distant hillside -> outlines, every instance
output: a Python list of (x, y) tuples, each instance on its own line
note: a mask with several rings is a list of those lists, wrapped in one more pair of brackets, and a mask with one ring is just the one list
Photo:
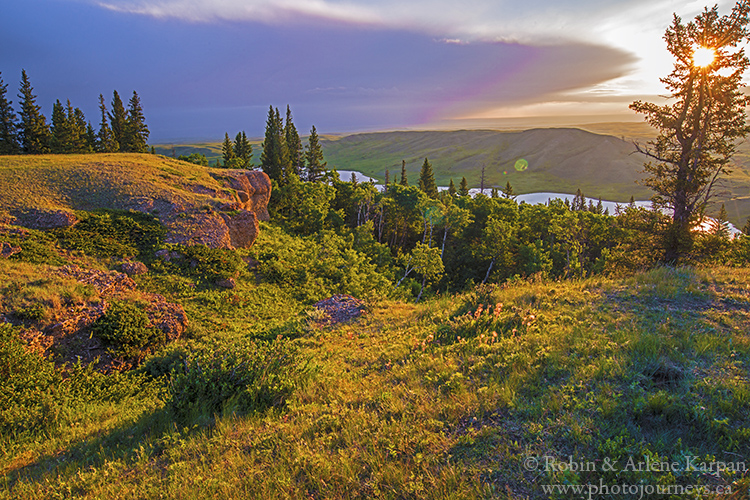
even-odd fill
[[(456, 185), (464, 175), (472, 187), (479, 187), (482, 167), (485, 167), (485, 186), (504, 186), (509, 180), (517, 192), (553, 191), (574, 193), (579, 187), (587, 194), (619, 201), (627, 201), (631, 195), (637, 198), (649, 198), (649, 191), (635, 182), (641, 177), (642, 159), (632, 153), (634, 149), (632, 143), (613, 136), (596, 134), (579, 129), (566, 128), (562, 129), (537, 129), (510, 132), (496, 131), (460, 131), (392, 132), (360, 134), (322, 142), (328, 164), (344, 169), (360, 171), (375, 178), (383, 179), (385, 170), (389, 170), (392, 176), (400, 172), (401, 162), (405, 159), (410, 181), (415, 182), (424, 159), (428, 158), (432, 164), (438, 184), (447, 185), (452, 177)], [(526, 160), (529, 167), (521, 172), (514, 168), (517, 160)]]
[[(400, 172), (402, 159), (406, 161), (409, 182), (415, 183), (424, 158), (430, 159), (438, 185), (448, 185), (451, 177), (457, 185), (464, 175), (472, 187), (479, 187), (482, 167), (485, 166), (485, 186), (504, 186), (509, 180), (517, 193), (546, 192), (574, 193), (580, 188), (587, 196), (626, 203), (632, 195), (637, 199), (650, 199), (652, 192), (635, 181), (641, 178), (645, 157), (636, 153), (633, 141), (645, 143), (656, 134), (644, 123), (603, 123), (583, 125), (579, 128), (548, 128), (517, 131), (477, 130), (445, 131), (398, 131), (322, 137), (321, 143), (329, 166), (342, 170), (356, 170), (382, 181), (388, 168), (392, 178)], [(718, 203), (725, 203), (731, 222), (741, 227), (750, 214), (750, 145), (743, 143), (738, 149), (732, 173), (724, 179), (716, 191)], [(213, 162), (221, 148), (218, 143), (174, 146), (175, 155), (204, 152)], [(519, 158), (528, 161), (528, 169), (519, 172), (513, 167)], [(253, 143), (255, 165), (259, 163), (260, 145), (258, 141)], [(159, 151), (171, 156), (173, 145), (155, 148)], [(719, 211), (717, 205), (708, 209), (712, 213)]]

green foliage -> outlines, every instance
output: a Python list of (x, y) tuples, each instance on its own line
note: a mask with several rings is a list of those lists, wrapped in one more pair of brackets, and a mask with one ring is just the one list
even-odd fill
[(192, 153), (189, 155), (181, 155), (176, 158), (179, 160), (184, 161), (195, 164), (204, 166), (208, 166), (208, 159), (204, 154), (200, 153)]
[(18, 129), (18, 137), (22, 152), (26, 154), (41, 154), (49, 152), (49, 143), (50, 131), (45, 118), (41, 112), (41, 108), (36, 102), (36, 97), (33, 93), (33, 89), (25, 70), (22, 70), (22, 77), (19, 96), (21, 100), (19, 104), (20, 107)]
[(20, 148), (17, 129), (16, 116), (12, 107), (12, 101), (9, 101), (6, 96), (7, 90), (7, 84), (4, 84), (0, 72), (0, 155), (20, 154)]
[(222, 248), (211, 248), (204, 245), (183, 246), (179, 245), (167, 245), (167, 250), (177, 255), (168, 262), (156, 261), (153, 265), (153, 269), (158, 272), (175, 272), (189, 277), (197, 278), (200, 282), (213, 283), (219, 280), (237, 277), (243, 263), (236, 251)]
[(148, 351), (166, 343), (166, 337), (163, 331), (151, 325), (150, 321), (144, 309), (144, 305), (133, 302), (116, 301), (111, 303), (105, 314), (98, 319), (92, 326), (92, 331), (112, 346), (112, 351), (115, 355), (130, 358), (142, 359)]
[(154, 249), (159, 245), (166, 231), (164, 227), (152, 216), (135, 212), (104, 211), (85, 213), (79, 213), (80, 221), (72, 227), (55, 230), (54, 234), (58, 237), (63, 247), (80, 251), (87, 255), (102, 257), (112, 256), (121, 257), (139, 257), (144, 260), (150, 260)]
[(142, 377), (117, 373), (106, 375), (93, 371), (93, 365), (85, 366), (78, 364), (69, 367), (64, 371), (57, 369), (53, 363), (37, 353), (29, 351), (26, 343), (19, 338), (19, 329), (0, 322), (0, 376), (4, 382), (0, 386), (0, 437), (19, 436), (25, 433), (42, 433), (47, 436), (70, 420), (75, 418), (76, 409), (89, 402), (103, 403), (120, 401), (150, 391), (152, 384), (147, 383)]
[(384, 293), (388, 288), (388, 280), (377, 269), (368, 256), (354, 249), (354, 235), (344, 237), (325, 229), (316, 235), (305, 237), (293, 237), (279, 229), (264, 224), (259, 238), (251, 251), (251, 255), (258, 263), (256, 268), (265, 281), (279, 285), (303, 302), (313, 302), (338, 293), (350, 294), (359, 297), (364, 297)]
[(191, 423), (198, 419), (211, 420), (215, 415), (242, 414), (264, 411), (271, 408), (281, 408), (296, 388), (303, 370), (297, 348), (291, 341), (280, 339), (269, 342), (253, 342), (243, 339), (230, 342), (215, 342), (190, 353), (181, 353), (179, 361), (170, 357), (171, 369), (169, 376), (169, 391), (168, 408), (178, 423)]

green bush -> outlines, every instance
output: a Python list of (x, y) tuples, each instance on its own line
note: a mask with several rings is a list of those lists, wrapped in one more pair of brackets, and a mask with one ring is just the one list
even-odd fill
[(157, 261), (153, 263), (151, 270), (156, 272), (177, 274), (195, 279), (200, 282), (213, 283), (219, 280), (236, 277), (239, 273), (244, 263), (235, 250), (219, 248), (211, 248), (204, 245), (183, 246), (179, 245), (167, 245), (167, 250), (178, 255), (167, 261)]
[(96, 321), (92, 326), (94, 333), (110, 344), (114, 354), (129, 358), (142, 358), (149, 349), (162, 345), (166, 342), (166, 336), (164, 332), (150, 324), (150, 320), (140, 304), (129, 302), (113, 302), (105, 314)]
[[(177, 421), (188, 424), (198, 419), (212, 419), (214, 415), (235, 413), (244, 414), (283, 406), (296, 387), (302, 371), (296, 345), (285, 339), (279, 339), (269, 342), (233, 341), (229, 343), (215, 342), (187, 355), (178, 361), (173, 353), (163, 360), (171, 367), (169, 386), (170, 396), (168, 407)], [(154, 371), (158, 372), (158, 363), (152, 363)]]
[(82, 212), (78, 214), (81, 220), (72, 227), (59, 229), (54, 233), (65, 248), (80, 251), (87, 255), (98, 257), (138, 257), (144, 260), (149, 260), (153, 251), (160, 243), (166, 233), (166, 228), (152, 216), (135, 212), (107, 211), (99, 211), (90, 213)]

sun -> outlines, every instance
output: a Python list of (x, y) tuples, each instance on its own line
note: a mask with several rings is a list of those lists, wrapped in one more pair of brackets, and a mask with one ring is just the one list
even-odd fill
[(714, 62), (716, 56), (716, 52), (713, 48), (705, 47), (698, 47), (694, 50), (693, 57), (693, 65), (697, 67), (706, 67), (710, 65)]

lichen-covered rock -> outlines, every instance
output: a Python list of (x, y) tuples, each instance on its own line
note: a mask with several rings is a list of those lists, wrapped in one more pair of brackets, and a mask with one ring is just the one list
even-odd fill
[(260, 171), (240, 170), (228, 170), (221, 173), (221, 176), (214, 176), (218, 179), (227, 182), (229, 186), (237, 193), (235, 202), (242, 209), (250, 211), (255, 213), (258, 220), (268, 221), (270, 217), (267, 209), (271, 193), (271, 182), (269, 177), (265, 173)]
[(33, 208), (27, 210), (22, 214), (17, 217), (21, 225), (28, 228), (42, 230), (70, 227), (77, 223), (78, 219), (73, 212), (66, 210), (45, 210)]
[(0, 258), (8, 258), (16, 254), (21, 252), (21, 247), (14, 246), (7, 242), (2, 242), (0, 245)]
[(129, 276), (133, 276), (142, 275), (148, 273), (148, 267), (140, 261), (133, 261), (131, 262), (126, 262), (122, 263), (120, 267), (123, 272)]

